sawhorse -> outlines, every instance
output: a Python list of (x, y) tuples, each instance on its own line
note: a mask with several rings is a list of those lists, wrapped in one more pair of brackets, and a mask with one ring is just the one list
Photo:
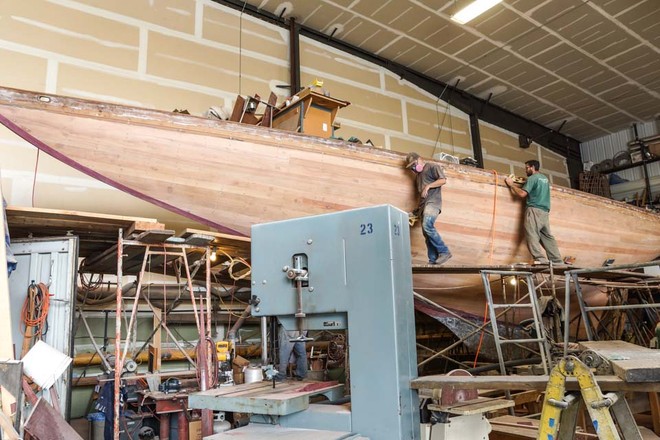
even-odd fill
[[(577, 394), (565, 395), (565, 387), (566, 377), (576, 377), (579, 385), (581, 395), (599, 439), (608, 440), (643, 440), (623, 393), (610, 393), (603, 395), (591, 370), (575, 356), (566, 356), (551, 371), (544, 400), (539, 427), (538, 440), (568, 440), (574, 438), (580, 399)], [(618, 423), (621, 435), (614, 422), (614, 417)]]

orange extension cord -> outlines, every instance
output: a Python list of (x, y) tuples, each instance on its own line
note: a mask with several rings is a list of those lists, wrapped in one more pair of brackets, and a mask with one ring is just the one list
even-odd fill
[[(49, 299), (51, 295), (46, 285), (42, 283), (36, 285), (33, 283), (28, 288), (28, 293), (22, 308), (22, 320), (25, 325), (25, 329), (21, 329), (23, 334), (30, 338), (35, 337), (39, 338), (44, 334), (44, 330), (46, 326), (49, 308)], [(29, 328), (33, 331), (28, 332)]]

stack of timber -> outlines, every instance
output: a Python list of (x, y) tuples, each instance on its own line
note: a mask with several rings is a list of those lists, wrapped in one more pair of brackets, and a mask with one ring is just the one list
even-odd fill
[(29, 237), (34, 238), (74, 235), (80, 238), (79, 256), (84, 257), (104, 250), (109, 246), (117, 242), (119, 229), (123, 231), (125, 237), (151, 230), (164, 230), (164, 225), (155, 219), (149, 218), (123, 216), (89, 212), (15, 206), (8, 206), (6, 210), (7, 221), (12, 239)]
[[(207, 247), (211, 247), (217, 254), (217, 259), (212, 264), (212, 271), (220, 282), (230, 282), (229, 269), (233, 270), (233, 275), (240, 276), (241, 272), (248, 269), (250, 250), (250, 241), (249, 237), (195, 229), (186, 229), (177, 235), (155, 219), (66, 210), (12, 206), (8, 206), (6, 210), (8, 226), (12, 240), (27, 238), (43, 238), (63, 236), (79, 236), (79, 257), (84, 259), (80, 268), (80, 273), (105, 274), (115, 274), (117, 270), (117, 246), (120, 229), (122, 233), (122, 240), (132, 243), (126, 246), (123, 261), (124, 275), (134, 275), (139, 274), (146, 243), (155, 248), (164, 243), (179, 244), (184, 246), (190, 264), (200, 261)], [(162, 273), (163, 261), (171, 262), (179, 257), (173, 255), (167, 258), (156, 258), (150, 262), (150, 269)], [(204, 271), (199, 271), (197, 278), (205, 277)]]

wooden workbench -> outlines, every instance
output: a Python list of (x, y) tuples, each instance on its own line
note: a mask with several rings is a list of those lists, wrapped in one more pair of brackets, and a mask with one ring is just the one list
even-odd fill
[(310, 397), (314, 395), (330, 395), (329, 400), (335, 400), (343, 395), (343, 386), (335, 381), (331, 382), (294, 381), (276, 382), (273, 387), (273, 382), (267, 381), (225, 387), (221, 387), (196, 393), (190, 394), (188, 402), (190, 408), (205, 409), (211, 409), (215, 411), (222, 411), (241, 412), (279, 416), (291, 414), (308, 408)]

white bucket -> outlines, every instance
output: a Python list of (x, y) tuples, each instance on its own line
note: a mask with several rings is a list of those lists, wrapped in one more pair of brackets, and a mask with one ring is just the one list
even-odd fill
[(263, 375), (261, 367), (257, 366), (248, 366), (244, 372), (244, 382), (245, 384), (263, 381)]

